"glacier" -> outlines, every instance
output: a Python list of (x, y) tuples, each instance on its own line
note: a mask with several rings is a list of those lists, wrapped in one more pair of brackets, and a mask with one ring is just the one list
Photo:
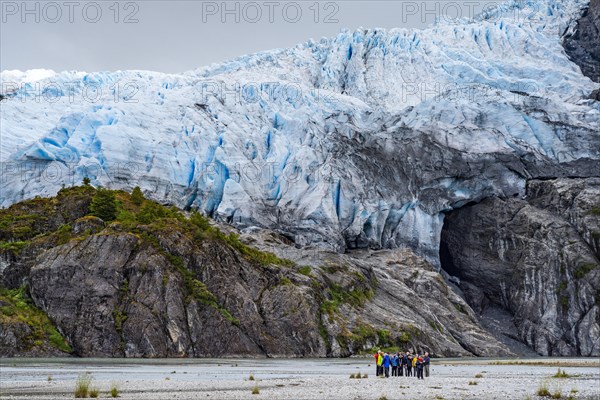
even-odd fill
[(538, 178), (599, 176), (600, 166), (600, 102), (588, 97), (600, 84), (588, 79), (566, 54), (560, 42), (589, 4), (583, 0), (545, 1), (511, 1), (473, 20), (441, 21), (427, 29), (361, 29), (283, 49), (267, 51), (179, 74), (139, 71), (94, 72), (4, 71), (0, 74), (3, 98), (0, 104), (0, 160), (2, 167), (1, 207), (29, 198), (54, 195), (64, 185), (78, 184), (88, 176), (94, 185), (130, 190), (139, 185), (147, 196), (162, 202), (197, 211), (242, 228), (256, 226), (269, 227), (289, 237), (299, 246), (315, 245), (338, 251), (354, 248), (411, 248), (439, 267), (439, 243), (445, 213), (490, 196), (522, 198), (527, 179)]

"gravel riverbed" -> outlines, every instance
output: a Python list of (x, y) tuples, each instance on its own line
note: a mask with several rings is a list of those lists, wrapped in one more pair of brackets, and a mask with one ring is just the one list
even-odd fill
[[(277, 359), (114, 360), (86, 359), (39, 360), (33, 359), (0, 359), (0, 398), (42, 400), (74, 398), (75, 383), (80, 374), (92, 376), (91, 386), (100, 390), (99, 398), (108, 398), (111, 385), (117, 385), (121, 399), (159, 400), (166, 399), (344, 399), (404, 399), (538, 399), (537, 390), (545, 384), (552, 395), (560, 391), (561, 399), (600, 399), (600, 359), (533, 359), (529, 360), (435, 359), (431, 367), (431, 377), (419, 381), (413, 377), (392, 377), (384, 379), (374, 377), (375, 368), (370, 359), (353, 358), (349, 359), (293, 359), (289, 360)], [(559, 366), (569, 374), (569, 378), (553, 378)], [(369, 374), (367, 379), (350, 379), (350, 374)], [(251, 394), (256, 387), (260, 393)]]

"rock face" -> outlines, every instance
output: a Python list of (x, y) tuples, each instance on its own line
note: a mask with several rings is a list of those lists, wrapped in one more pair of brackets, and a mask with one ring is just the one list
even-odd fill
[[(593, 1), (585, 15), (586, 2), (542, 0), (534, 2), (509, 2), (471, 21), (458, 24), (441, 23), (425, 31), (360, 30), (290, 48), (247, 56), (220, 65), (176, 75), (131, 71), (110, 73), (54, 72), (39, 82), (53, 102), (38, 102), (25, 77), (2, 99), (0, 160), (3, 177), (0, 205), (5, 206), (40, 195), (45, 198), (17, 204), (0, 227), (0, 285), (13, 288), (29, 283), (34, 303), (49, 315), (80, 355), (115, 356), (295, 355), (302, 356), (347, 355), (378, 345), (420, 346), (441, 355), (511, 355), (513, 340), (524, 342), (542, 354), (598, 354), (597, 266), (598, 261), (597, 180), (600, 169), (600, 85), (581, 73), (595, 68), (593, 31), (597, 25), (597, 1)], [(128, 190), (139, 184), (147, 197), (188, 211), (197, 210), (221, 224), (227, 223), (244, 232), (243, 241), (296, 262), (292, 265), (248, 259), (252, 252), (233, 239), (218, 236), (193, 241), (179, 219), (168, 231), (105, 223), (87, 215), (91, 188), (78, 191), (79, 200), (60, 201), (61, 188), (86, 177), (95, 185)], [(504, 326), (504, 337), (493, 338), (481, 326)], [(135, 100), (113, 88), (122, 85), (138, 89)], [(93, 105), (84, 96), (92, 85), (102, 94)], [(455, 276), (456, 288), (443, 281), (446, 272)], [(230, 87), (246, 88), (232, 96)], [(572, 47), (570, 60), (563, 45)]]
[[(119, 357), (187, 357), (230, 356), (309, 357), (346, 356), (369, 350), (376, 346), (391, 346), (420, 351), (427, 350), (438, 356), (483, 355), (488, 356), (509, 355), (514, 353), (481, 328), (474, 313), (465, 301), (452, 291), (432, 266), (409, 250), (361, 251), (345, 254), (324, 251), (318, 248), (298, 249), (287, 239), (269, 230), (252, 230), (242, 234), (241, 241), (218, 232), (215, 227), (199, 231), (183, 217), (160, 219), (149, 224), (113, 223), (107, 226), (98, 218), (86, 216), (69, 220), (54, 231), (40, 232), (26, 242), (21, 246), (0, 249), (7, 265), (0, 273), (4, 287), (12, 288), (25, 283), (36, 306), (47, 315), (78, 356)], [(55, 198), (16, 205), (0, 213), (0, 220), (27, 221), (4, 235), (13, 234), (39, 222), (22, 211), (44, 209), (50, 218), (59, 206)], [(20, 347), (15, 338), (22, 337), (25, 326), (13, 324), (3, 326), (0, 349), (5, 356), (17, 355)], [(65, 205), (69, 196), (91, 195), (88, 189), (73, 188), (59, 194)], [(28, 354), (55, 354), (34, 347)], [(16, 353), (6, 350), (8, 342), (15, 342)]]
[(564, 47), (571, 60), (581, 68), (583, 74), (596, 82), (600, 82), (600, 47), (598, 43), (600, 39), (600, 0), (590, 0), (588, 8), (573, 28), (572, 32), (567, 33), (564, 39)]
[(575, 355), (600, 356), (600, 271), (598, 245), (600, 237), (600, 178), (578, 179), (535, 180), (528, 182), (526, 199), (506, 199), (490, 198), (476, 204), (452, 212), (447, 216), (442, 234), (441, 265), (450, 274), (460, 278), (460, 287), (469, 303), (477, 313), (484, 314), (486, 309), (497, 307), (507, 311), (513, 316), (514, 331), (505, 333), (518, 338), (543, 355)]

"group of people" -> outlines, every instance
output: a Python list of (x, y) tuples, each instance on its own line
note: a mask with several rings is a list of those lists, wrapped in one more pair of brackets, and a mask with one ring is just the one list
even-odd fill
[(408, 351), (404, 354), (400, 352), (389, 354), (385, 352), (379, 351), (374, 355), (376, 364), (376, 376), (385, 376), (387, 379), (390, 375), (390, 366), (391, 368), (391, 376), (413, 376), (413, 375), (419, 379), (424, 379), (424, 375), (429, 378), (430, 368), (430, 357), (428, 351), (422, 356), (418, 354), (413, 355)]

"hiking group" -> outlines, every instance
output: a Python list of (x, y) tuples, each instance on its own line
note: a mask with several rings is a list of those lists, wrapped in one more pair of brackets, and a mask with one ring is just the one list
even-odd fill
[(379, 351), (374, 355), (376, 363), (376, 376), (385, 376), (387, 379), (390, 375), (390, 366), (391, 368), (391, 376), (413, 376), (413, 375), (419, 379), (424, 379), (424, 375), (429, 378), (430, 366), (430, 355), (426, 352), (423, 357), (418, 354), (413, 355), (408, 351), (404, 354), (400, 352), (390, 354)]

